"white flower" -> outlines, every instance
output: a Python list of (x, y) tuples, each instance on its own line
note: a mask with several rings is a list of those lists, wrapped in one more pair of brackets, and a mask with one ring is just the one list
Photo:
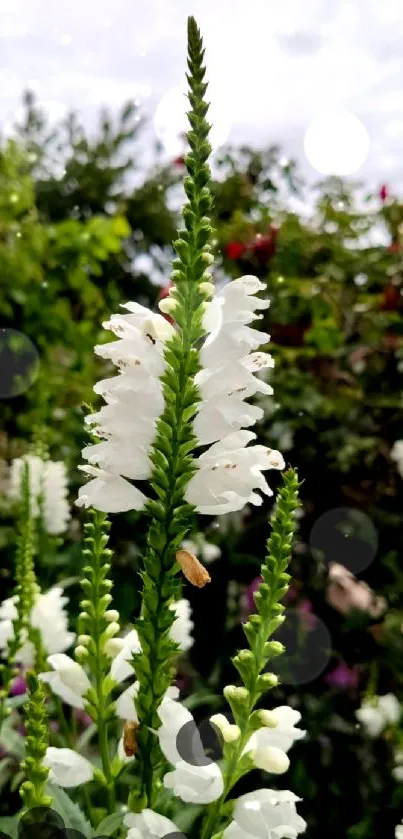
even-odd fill
[(224, 830), (223, 839), (294, 839), (307, 828), (306, 822), (297, 814), (295, 805), (300, 799), (291, 792), (286, 790), (278, 791), (267, 789), (261, 789), (240, 797), (236, 803), (233, 815), (234, 821)]
[[(179, 703), (166, 697), (158, 710), (158, 714), (162, 723), (157, 732), (161, 749), (168, 761), (175, 767), (174, 771), (166, 774), (164, 778), (164, 785), (185, 801), (191, 803), (209, 803), (219, 798), (223, 791), (224, 785), (222, 774), (218, 765), (212, 762), (206, 757), (201, 739), (191, 713)], [(193, 759), (191, 764), (187, 758)]]
[(191, 631), (194, 625), (193, 621), (191, 619), (191, 609), (189, 601), (184, 598), (170, 605), (170, 609), (174, 611), (176, 615), (176, 618), (169, 632), (169, 637), (179, 645), (180, 650), (185, 651), (189, 650), (193, 644), (193, 639), (191, 635)]
[[(67, 600), (61, 587), (53, 587), (47, 592), (38, 594), (31, 612), (30, 621), (31, 625), (40, 631), (43, 645), (47, 653), (56, 653), (65, 651), (73, 642), (76, 635), (68, 631), (68, 623), (67, 614), (64, 608)], [(13, 622), (17, 616), (17, 596), (4, 600), (0, 606), (0, 652), (6, 653), (9, 641), (14, 635)], [(32, 666), (35, 657), (35, 653), (32, 643), (26, 640), (26, 633), (22, 645), (16, 656), (16, 662), (28, 667)]]
[(133, 629), (122, 639), (123, 643), (122, 649), (118, 653), (113, 660), (111, 666), (110, 675), (117, 683), (121, 683), (129, 677), (133, 675), (133, 668), (131, 662), (133, 655), (137, 654), (142, 650), (137, 631)]
[(38, 455), (26, 455), (16, 459), (11, 463), (9, 494), (14, 500), (21, 500), (21, 485), (25, 464), (28, 464), (30, 505), (32, 517), (37, 518), (40, 514), (42, 505), (45, 530), (50, 534), (55, 535), (65, 532), (70, 516), (70, 510), (67, 498), (68, 492), (67, 473), (64, 463), (47, 460), (42, 460)]
[(43, 761), (44, 765), (50, 769), (49, 778), (50, 782), (62, 787), (71, 788), (84, 784), (93, 779), (94, 769), (92, 764), (81, 755), (71, 749), (63, 748), (48, 747)]
[(285, 465), (280, 453), (259, 445), (247, 447), (247, 443), (256, 438), (254, 432), (240, 430), (227, 436), (223, 440), (212, 445), (197, 460), (198, 470), (191, 478), (186, 489), (185, 499), (196, 507), (201, 514), (219, 515), (240, 510), (248, 503), (259, 505), (263, 502), (261, 496), (256, 489), (270, 496), (272, 492), (262, 474), (262, 470), (275, 469), (283, 469)]
[(395, 839), (403, 839), (403, 824), (401, 825), (396, 826), (395, 831)]
[(401, 707), (399, 702), (393, 694), (388, 694), (380, 697), (374, 697), (363, 702), (361, 706), (356, 712), (356, 717), (371, 737), (378, 737), (388, 725), (395, 725), (399, 722), (401, 714)]
[(79, 490), (78, 506), (91, 506), (102, 511), (110, 513), (144, 509), (148, 497), (129, 480), (146, 480), (151, 476), (152, 466), (149, 456), (155, 434), (156, 422), (164, 407), (164, 402), (160, 378), (165, 368), (164, 353), (164, 343), (174, 332), (173, 327), (161, 316), (136, 303), (129, 303), (124, 306), (131, 314), (113, 315), (103, 326), (119, 337), (117, 341), (95, 347), (95, 351), (99, 356), (111, 360), (119, 370), (119, 375), (99, 382), (93, 389), (103, 397), (106, 403), (98, 412), (87, 416), (86, 421), (101, 441), (83, 448), (83, 457), (90, 464), (79, 468), (94, 478)]
[(256, 767), (273, 774), (281, 774), (288, 770), (289, 764), (287, 753), (292, 746), (294, 742), (304, 737), (306, 732), (294, 726), (301, 718), (300, 713), (287, 706), (280, 706), (270, 711), (260, 712), (264, 726), (254, 732), (247, 743), (243, 753), (249, 753)]
[[(118, 717), (127, 721), (138, 722), (138, 717), (135, 705), (135, 700), (137, 696), (139, 688), (139, 682), (135, 680), (129, 687), (125, 689), (116, 701), (116, 713)], [(173, 700), (177, 700), (179, 696), (179, 689), (175, 686), (170, 686), (167, 690), (160, 707), (162, 706), (167, 699)]]
[(148, 497), (122, 477), (110, 474), (103, 470), (90, 466), (79, 466), (80, 470), (95, 477), (79, 490), (79, 495), (76, 501), (76, 506), (93, 507), (101, 511), (110, 513), (123, 512), (134, 509), (143, 510)]
[(173, 836), (177, 839), (185, 839), (184, 834), (180, 833), (174, 823), (165, 817), (160, 815), (149, 809), (144, 809), (141, 813), (137, 814), (129, 813), (124, 818), (124, 823), (129, 829), (126, 839), (168, 839)]
[(174, 795), (181, 798), (185, 803), (208, 804), (218, 799), (222, 794), (224, 787), (223, 777), (220, 768), (216, 763), (200, 766), (195, 766), (184, 761), (180, 761), (176, 765), (175, 769), (164, 776), (164, 784), (167, 789), (171, 789)]
[(403, 479), (403, 440), (399, 440), (394, 443), (390, 453), (391, 458), (395, 461), (397, 470)]
[(48, 657), (48, 661), (52, 668), (52, 671), (41, 673), (38, 677), (50, 686), (53, 692), (65, 702), (71, 706), (80, 709), (84, 709), (85, 705), (85, 695), (91, 687), (90, 682), (82, 666), (65, 654), (56, 654)]

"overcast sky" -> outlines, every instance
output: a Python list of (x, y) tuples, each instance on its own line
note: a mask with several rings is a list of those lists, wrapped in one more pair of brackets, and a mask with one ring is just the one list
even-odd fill
[(273, 142), (282, 143), (285, 153), (296, 156), (305, 165), (307, 173), (315, 174), (304, 158), (303, 138), (308, 125), (316, 115), (330, 108), (345, 108), (361, 120), (369, 133), (369, 156), (358, 174), (367, 177), (373, 186), (385, 181), (403, 188), (402, 157), (403, 135), (403, 0), (0, 0), (0, 123), (6, 129), (16, 113), (22, 89), (33, 87), (51, 115), (58, 116), (72, 106), (80, 110), (91, 125), (101, 104), (115, 108), (129, 98), (139, 98), (145, 113), (154, 119), (159, 101), (169, 94), (157, 114), (157, 124), (167, 140), (169, 154), (174, 151), (172, 143), (181, 127), (176, 115), (175, 96), (169, 93), (184, 81), (187, 14), (194, 14), (201, 27), (207, 50), (213, 112), (219, 138), (262, 145)]

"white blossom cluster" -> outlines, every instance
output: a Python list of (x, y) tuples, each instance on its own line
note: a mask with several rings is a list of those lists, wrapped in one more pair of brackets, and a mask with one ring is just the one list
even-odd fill
[(29, 483), (29, 491), (31, 510), (31, 514), (35, 519), (39, 517), (42, 506), (43, 516), (43, 524), (47, 532), (52, 535), (57, 535), (65, 532), (70, 518), (70, 508), (68, 502), (68, 491), (67, 474), (65, 464), (61, 461), (44, 460), (37, 455), (29, 454), (23, 457), (14, 459), (11, 463), (9, 485), (9, 497), (14, 500), (19, 501), (21, 497), (21, 491), (23, 472), (26, 464), (28, 465)]
[[(262, 409), (245, 401), (258, 392), (271, 395), (272, 388), (255, 374), (274, 364), (271, 354), (257, 351), (258, 347), (269, 340), (269, 336), (252, 328), (249, 324), (258, 317), (257, 310), (268, 308), (269, 302), (255, 296), (265, 287), (256, 277), (246, 276), (229, 283), (206, 307), (204, 318), (206, 337), (200, 352), (202, 367), (195, 380), (202, 398), (192, 426), (200, 446), (207, 447), (196, 459), (197, 470), (190, 480), (184, 498), (203, 514), (220, 515), (242, 509), (247, 503), (262, 504), (261, 492), (267, 495), (273, 494), (261, 472), (271, 469), (283, 469), (285, 464), (280, 453), (259, 445), (248, 445), (257, 436), (248, 429), (263, 417)], [(95, 348), (97, 354), (111, 361), (118, 369), (118, 375), (98, 383), (94, 389), (107, 402), (98, 412), (87, 417), (87, 422), (101, 441), (83, 449), (83, 457), (89, 464), (80, 468), (93, 478), (79, 492), (78, 505), (115, 513), (144, 507), (148, 498), (132, 481), (145, 481), (151, 476), (150, 450), (155, 436), (157, 420), (163, 409), (161, 377), (165, 367), (164, 346), (175, 330), (163, 317), (136, 303), (129, 303), (124, 306), (131, 314), (115, 315), (103, 326), (118, 335), (118, 340)]]
[[(71, 646), (76, 636), (68, 630), (68, 618), (65, 606), (68, 601), (62, 588), (56, 586), (44, 593), (38, 593), (30, 615), (30, 623), (32, 627), (39, 630), (44, 648), (47, 654), (51, 655), (63, 652)], [(13, 622), (17, 617), (17, 597), (14, 596), (3, 601), (0, 605), (0, 651), (2, 655), (7, 656), (8, 643), (14, 636)], [(35, 652), (33, 644), (27, 639), (25, 630), (20, 648), (14, 660), (26, 668), (31, 667), (35, 659)]]
[(400, 719), (402, 713), (400, 704), (397, 698), (394, 694), (389, 693), (383, 696), (377, 696), (369, 698), (363, 702), (361, 706), (356, 712), (356, 716), (370, 737), (377, 738), (389, 725), (397, 725)]

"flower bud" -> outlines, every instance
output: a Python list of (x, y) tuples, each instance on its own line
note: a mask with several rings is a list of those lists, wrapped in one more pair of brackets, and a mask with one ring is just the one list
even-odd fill
[(167, 297), (161, 300), (158, 304), (160, 311), (165, 314), (172, 314), (175, 310), (177, 306), (177, 301), (172, 297), (167, 296)]
[(225, 687), (223, 692), (225, 697), (228, 701), (231, 699), (235, 699), (236, 701), (240, 701), (247, 702), (249, 695), (249, 691), (245, 688), (232, 685), (229, 685)]
[(271, 644), (270, 645), (270, 650), (272, 655), (279, 655), (285, 652), (285, 647), (281, 642), (275, 641), (271, 641), (267, 643)]
[(275, 674), (271, 673), (262, 673), (258, 678), (259, 688), (262, 690), (268, 690), (272, 688), (277, 686), (279, 682), (278, 678)]
[(120, 616), (118, 611), (114, 609), (106, 611), (104, 616), (107, 621), (110, 622), (118, 622)]
[(204, 281), (200, 284), (199, 289), (206, 297), (211, 298), (213, 297), (215, 288), (213, 283), (207, 280), (205, 281)]
[(237, 725), (229, 723), (226, 717), (222, 714), (217, 714), (210, 717), (210, 722), (217, 728), (218, 728), (223, 738), (224, 742), (228, 743), (233, 742), (239, 739), (241, 733), (240, 729)]
[(181, 568), (186, 579), (194, 586), (201, 588), (211, 581), (210, 576), (206, 569), (193, 553), (182, 549), (176, 552), (176, 559)]
[(279, 748), (266, 746), (250, 751), (250, 755), (256, 767), (272, 774), (282, 774), (288, 770), (290, 763), (289, 759), (285, 752)]
[(78, 645), (75, 649), (75, 657), (78, 659), (82, 658), (83, 659), (88, 657), (88, 651), (85, 646), (81, 645)]
[(262, 709), (257, 712), (262, 725), (268, 728), (274, 728), (278, 726), (278, 721), (274, 714), (270, 710)]
[(86, 647), (90, 642), (92, 638), (88, 635), (79, 635), (77, 639), (78, 645)]
[(123, 648), (124, 646), (124, 640), (121, 638), (110, 638), (104, 643), (103, 651), (107, 656), (114, 659)]
[(105, 640), (112, 638), (115, 635), (120, 631), (120, 627), (118, 623), (113, 621), (109, 624), (104, 633), (104, 636)]

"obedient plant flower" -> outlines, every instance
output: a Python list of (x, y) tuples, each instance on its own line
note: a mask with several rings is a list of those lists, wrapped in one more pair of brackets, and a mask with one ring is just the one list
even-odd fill
[(174, 823), (167, 818), (156, 813), (149, 809), (144, 809), (141, 813), (137, 814), (128, 813), (124, 818), (124, 823), (129, 829), (127, 835), (127, 839), (171, 839), (185, 839), (184, 834), (180, 832)]
[(305, 821), (297, 814), (295, 804), (300, 799), (291, 792), (287, 790), (278, 791), (269, 789), (261, 789), (240, 797), (236, 803), (231, 824), (224, 830), (223, 839), (297, 839), (298, 835), (304, 832), (307, 826)]
[(24, 457), (14, 459), (11, 465), (9, 493), (11, 498), (19, 501), (21, 497), (21, 484), (24, 467), (27, 462), (29, 469), (29, 489), (31, 512), (32, 517), (36, 519), (42, 516), (44, 529), (51, 535), (57, 535), (64, 532), (70, 519), (70, 510), (67, 498), (68, 492), (67, 474), (65, 464), (43, 459), (36, 455), (25, 455)]
[(389, 726), (397, 725), (400, 720), (402, 712), (401, 706), (397, 698), (394, 694), (389, 693), (383, 696), (367, 698), (356, 712), (356, 716), (370, 737), (376, 738)]
[[(159, 708), (158, 713), (162, 724), (157, 732), (161, 749), (168, 761), (175, 767), (174, 771), (167, 773), (164, 778), (165, 787), (172, 790), (174, 795), (189, 803), (210, 803), (219, 798), (223, 791), (224, 786), (222, 774), (219, 766), (206, 757), (200, 736), (197, 731), (192, 714), (178, 702), (166, 698)], [(183, 753), (179, 750), (181, 742), (183, 749)]]
[[(37, 594), (30, 615), (30, 625), (34, 628), (39, 630), (45, 652), (51, 654), (62, 652), (70, 647), (75, 638), (75, 634), (68, 631), (68, 620), (65, 608), (67, 599), (62, 588), (55, 586), (47, 592)], [(8, 644), (14, 633), (13, 623), (17, 616), (17, 595), (3, 601), (0, 607), (0, 650), (4, 655), (7, 651)], [(14, 660), (26, 667), (30, 667), (34, 663), (35, 655), (34, 645), (26, 638), (26, 630), (23, 632), (23, 642)]]
[(90, 688), (91, 684), (83, 667), (68, 656), (64, 654), (56, 654), (48, 657), (48, 663), (52, 666), (52, 671), (41, 673), (38, 678), (49, 685), (53, 693), (61, 698), (64, 702), (72, 707), (79, 709), (84, 709), (85, 705), (85, 701), (84, 697)]
[(263, 711), (257, 712), (264, 726), (253, 733), (246, 746), (243, 753), (249, 753), (255, 765), (259, 768), (274, 774), (281, 774), (288, 770), (289, 764), (287, 753), (294, 743), (305, 736), (305, 731), (294, 727), (301, 718), (300, 713), (286, 706), (281, 706), (269, 711)]
[(94, 767), (86, 758), (69, 748), (62, 748), (48, 747), (46, 753), (43, 764), (50, 769), (49, 776), (49, 781), (61, 787), (70, 788), (76, 787), (86, 783), (92, 779), (94, 775)]
[(112, 316), (103, 326), (119, 337), (117, 341), (95, 347), (95, 352), (100, 356), (111, 361), (119, 370), (118, 376), (98, 382), (94, 389), (107, 403), (99, 411), (86, 417), (86, 422), (101, 441), (83, 448), (83, 457), (90, 464), (79, 468), (94, 478), (79, 491), (78, 506), (90, 506), (105, 512), (123, 512), (131, 509), (142, 510), (148, 497), (129, 481), (135, 480), (144, 481), (151, 477), (150, 447), (155, 436), (156, 422), (163, 409), (164, 403), (160, 378), (165, 368), (164, 345), (174, 329), (163, 317), (136, 303), (128, 303), (123, 306), (130, 314)]
[[(280, 453), (257, 445), (246, 447), (257, 436), (252, 432), (242, 431), (263, 418), (263, 410), (244, 401), (258, 392), (271, 395), (272, 387), (254, 374), (274, 365), (272, 356), (264, 352), (256, 352), (259, 346), (266, 343), (270, 336), (249, 326), (250, 322), (261, 316), (256, 311), (269, 307), (269, 301), (256, 297), (256, 293), (266, 288), (256, 277), (246, 276), (227, 284), (206, 307), (204, 325), (207, 335), (200, 352), (202, 369), (194, 376), (201, 398), (193, 425), (199, 445), (213, 444), (195, 460), (198, 468), (187, 487), (185, 497), (200, 513), (218, 515), (242, 509), (248, 502), (259, 505), (263, 502), (258, 490), (268, 495), (273, 494), (261, 472), (271, 469), (284, 469), (285, 463)], [(171, 293), (174, 301), (175, 288)]]
[[(120, 695), (116, 702), (116, 713), (118, 717), (124, 720), (132, 722), (138, 722), (138, 717), (135, 702), (139, 689), (139, 682), (135, 681)], [(161, 708), (167, 700), (177, 700), (179, 696), (179, 690), (176, 686), (172, 686), (167, 689), (165, 698), (162, 699)]]

